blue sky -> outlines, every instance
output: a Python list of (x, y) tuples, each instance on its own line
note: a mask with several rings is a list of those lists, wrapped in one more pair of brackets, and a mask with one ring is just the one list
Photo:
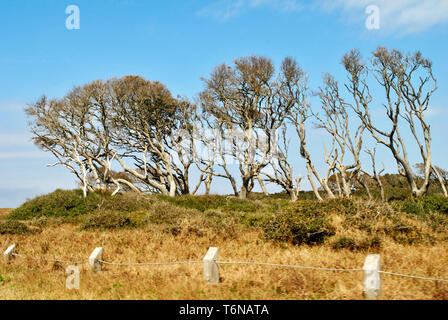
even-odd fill
[[(115, 0), (76, 1), (48, 0), (2, 0), (0, 4), (0, 145), (0, 207), (15, 207), (28, 198), (60, 188), (75, 188), (74, 178), (64, 169), (45, 167), (54, 160), (31, 144), (23, 108), (44, 94), (53, 97), (62, 97), (75, 85), (80, 85), (94, 80), (133, 74), (160, 81), (167, 85), (173, 93), (193, 98), (203, 88), (201, 77), (207, 76), (214, 66), (224, 62), (231, 63), (235, 58), (254, 54), (268, 56), (278, 65), (285, 56), (293, 56), (310, 75), (311, 87), (318, 88), (322, 72), (329, 72), (342, 82), (345, 76), (340, 61), (343, 54), (354, 48), (359, 48), (364, 55), (369, 55), (379, 44), (409, 52), (419, 50), (434, 62), (434, 72), (438, 80), (439, 89), (433, 99), (428, 119), (432, 127), (434, 163), (448, 169), (445, 144), (448, 92), (448, 0), (397, 0), (393, 1), (317, 0), (313, 1), (295, 0), (195, 0), (173, 1)], [(380, 9), (381, 24), (379, 30), (367, 30), (365, 23), (367, 17), (366, 8), (373, 4)], [(80, 30), (66, 29), (66, 7), (76, 4), (80, 10)], [(317, 132), (310, 132), (311, 146), (317, 157), (321, 151), (321, 135)], [(390, 172), (395, 170), (388, 152), (382, 152), (381, 158)], [(230, 192), (227, 182), (220, 181), (214, 187), (215, 191)], [(300, 160), (296, 158), (298, 173), (306, 174)]]

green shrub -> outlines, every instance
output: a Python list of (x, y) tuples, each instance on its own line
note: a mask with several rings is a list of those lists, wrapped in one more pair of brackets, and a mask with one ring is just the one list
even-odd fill
[(305, 202), (297, 204), (292, 210), (288, 210), (276, 215), (274, 215), (262, 226), (266, 238), (271, 240), (283, 242), (290, 242), (296, 245), (305, 244), (312, 245), (321, 244), (328, 237), (334, 235), (334, 228), (327, 222), (326, 214), (319, 210), (319, 204), (311, 202), (306, 207)]
[(427, 214), (432, 212), (436, 212), (444, 214), (448, 214), (448, 198), (443, 196), (435, 195), (425, 196), (420, 198), (414, 199), (408, 199), (402, 202), (400, 207), (401, 211), (411, 214), (420, 215)]
[(371, 235), (376, 235), (380, 233), (384, 234), (384, 227), (394, 224), (395, 219), (399, 219), (402, 215), (394, 209), (392, 205), (376, 201), (356, 201), (356, 208), (352, 214), (346, 216), (343, 225), (344, 228), (349, 229), (361, 230), (366, 232)]
[(397, 216), (392, 220), (390, 225), (384, 228), (384, 233), (390, 237), (396, 242), (400, 244), (406, 245), (419, 244), (419, 243), (432, 242), (433, 238), (431, 235), (424, 232), (418, 227), (408, 222), (402, 218)]
[[(32, 227), (43, 228), (51, 226), (59, 226), (65, 223), (66, 222), (64, 218), (58, 217), (37, 217), (30, 220), (29, 221), (28, 225)], [(13, 221), (15, 220), (10, 220)]]
[(86, 230), (108, 230), (129, 228), (136, 227), (136, 223), (131, 220), (130, 214), (120, 212), (110, 211), (103, 211), (89, 216), (85, 218), (82, 224), (81, 229)]
[(316, 205), (316, 209), (323, 212), (330, 214), (341, 214), (349, 216), (357, 213), (357, 206), (355, 202), (352, 198), (340, 198), (336, 199), (333, 199), (322, 202), (313, 201)]
[(9, 276), (5, 276), (5, 277), (0, 274), (0, 284), (3, 285), (4, 285), (11, 281), (11, 277)]
[(423, 218), (428, 225), (435, 232), (447, 233), (448, 227), (448, 215), (437, 212), (434, 213), (423, 216), (424, 217), (421, 216), (417, 217), (421, 219)]
[(256, 203), (256, 202), (248, 200), (232, 198), (225, 203), (227, 204), (219, 208), (225, 211), (234, 212), (238, 212), (253, 213), (257, 211), (258, 207)]
[(402, 201), (410, 198), (412, 194), (409, 188), (393, 188), (387, 187), (389, 188), (385, 188), (385, 194), (387, 201)]
[(118, 194), (112, 197), (110, 193), (100, 191), (89, 193), (85, 199), (81, 190), (57, 190), (49, 194), (37, 197), (24, 203), (18, 208), (12, 211), (8, 217), (9, 219), (22, 220), (26, 220), (37, 219), (42, 217), (53, 218), (74, 218), (99, 211), (133, 212), (152, 208), (156, 200), (152, 197), (129, 192), (129, 193)]
[(203, 212), (210, 209), (216, 209), (226, 204), (226, 198), (222, 196), (198, 196), (184, 195), (186, 196), (177, 197), (159, 196), (159, 200), (160, 199), (173, 205), (189, 209), (195, 209), (199, 211)]
[(345, 249), (354, 250), (356, 247), (356, 242), (353, 238), (347, 237), (341, 237), (341, 238), (337, 240), (333, 243), (332, 247), (337, 250), (341, 249)]
[(171, 225), (175, 224), (184, 218), (191, 217), (200, 214), (199, 210), (192, 209), (188, 209), (184, 207), (180, 207), (173, 204), (169, 202), (162, 201), (158, 200), (160, 201), (155, 202), (150, 210), (146, 210), (146, 221), (151, 224), (162, 225), (164, 224)]
[(12, 211), (12, 213), (8, 216), (10, 219), (23, 220), (27, 220), (39, 217), (76, 217), (80, 215), (87, 214), (97, 209), (102, 197), (99, 193), (91, 193), (85, 198), (83, 198), (82, 190), (73, 190), (69, 191), (65, 190), (57, 190), (52, 193), (46, 195), (40, 196), (26, 202), (18, 208)]
[(198, 196), (187, 195), (179, 197), (158, 196), (162, 200), (168, 202), (174, 205), (189, 209), (195, 209), (202, 212), (213, 209), (221, 209), (226, 211), (237, 212), (254, 212), (257, 210), (257, 206), (254, 201), (227, 196), (210, 195)]
[(377, 250), (381, 248), (381, 239), (377, 236), (369, 238), (359, 241), (349, 237), (342, 237), (336, 240), (332, 245), (333, 249), (338, 250), (343, 249), (347, 249), (351, 251)]
[(248, 227), (256, 227), (256, 228), (260, 227), (269, 219), (268, 215), (262, 212), (257, 212), (253, 213), (241, 213), (239, 217), (240, 222), (244, 225)]
[(438, 213), (448, 214), (448, 198), (445, 197), (440, 195), (434, 195), (430, 196), (427, 196), (419, 199), (419, 202), (421, 202), (425, 212), (440, 212)]
[(203, 219), (203, 223), (204, 227), (214, 230), (215, 234), (225, 235), (233, 237), (242, 226), (241, 221), (237, 214), (229, 212), (218, 210), (209, 210), (204, 213)]
[(144, 195), (132, 192), (128, 192), (126, 193), (120, 193), (114, 196), (107, 195), (102, 197), (101, 201), (98, 206), (100, 210), (107, 210), (112, 211), (127, 212), (129, 213), (153, 208), (156, 199), (152, 196)]
[(420, 202), (413, 199), (407, 199), (400, 204), (399, 207), (401, 210), (402, 211), (409, 214), (420, 215), (425, 213), (423, 206)]
[(20, 222), (11, 220), (13, 221), (8, 221), (1, 223), (0, 224), (0, 234), (4, 235), (7, 234), (12, 234), (16, 235), (23, 234), (31, 233), (34, 231), (30, 229), (26, 226), (26, 225)]

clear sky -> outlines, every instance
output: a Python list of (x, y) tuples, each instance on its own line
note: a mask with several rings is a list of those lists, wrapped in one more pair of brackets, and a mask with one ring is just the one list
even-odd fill
[[(15, 207), (28, 198), (60, 188), (72, 188), (76, 185), (73, 178), (65, 169), (45, 167), (53, 160), (51, 156), (40, 151), (31, 143), (23, 108), (44, 94), (50, 97), (62, 97), (75, 85), (81, 85), (94, 80), (133, 74), (160, 81), (167, 85), (173, 93), (193, 98), (203, 87), (201, 77), (207, 76), (214, 66), (224, 62), (231, 64), (235, 58), (250, 55), (262, 55), (270, 57), (278, 65), (285, 56), (293, 56), (310, 75), (312, 88), (318, 88), (322, 72), (329, 72), (342, 82), (345, 76), (340, 61), (343, 54), (354, 48), (359, 48), (364, 55), (368, 55), (379, 45), (411, 52), (419, 50), (434, 62), (434, 72), (439, 82), (439, 89), (433, 99), (428, 119), (432, 127), (434, 163), (448, 169), (447, 152), (445, 148), (448, 92), (448, 0), (333, 0), (213, 0), (209, 1), (195, 0), (172, 1), (122, 0), (69, 1), (61, 0), (1, 0), (0, 8), (0, 207)], [(66, 7), (76, 5), (80, 11), (80, 29), (69, 30), (66, 26)], [(366, 20), (370, 17), (366, 10), (370, 4), (379, 9), (380, 29), (367, 29)], [(320, 133), (311, 132), (310, 137), (316, 157), (321, 150)], [(386, 151), (381, 157), (389, 171), (395, 171), (394, 163)], [(220, 181), (214, 187), (215, 191), (231, 192), (227, 182)], [(297, 159), (297, 173), (306, 174), (301, 162)]]

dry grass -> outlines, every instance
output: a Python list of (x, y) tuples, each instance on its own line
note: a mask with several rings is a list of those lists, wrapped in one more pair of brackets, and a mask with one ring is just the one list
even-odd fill
[(0, 218), (4, 217), (10, 213), (13, 209), (0, 209)]
[[(93, 275), (86, 264), (80, 267), (80, 290), (66, 290), (65, 265), (17, 258), (7, 265), (2, 263), (0, 267), (0, 299), (161, 299), (166, 300), (189, 299), (195, 300), (212, 299), (251, 299), (255, 300), (318, 299), (362, 299), (362, 272), (341, 273), (290, 269), (260, 266), (226, 265), (219, 266), (222, 282), (218, 285), (208, 285), (204, 284), (201, 264), (166, 266), (124, 267), (106, 266), (103, 271)], [(28, 235), (3, 235), (0, 240), (2, 250), (12, 243), (18, 243), (18, 253), (30, 256), (76, 260), (86, 260), (95, 247), (104, 246), (104, 259), (108, 261), (129, 263), (142, 262), (162, 262), (192, 260), (201, 260), (210, 246), (219, 246), (221, 261), (251, 261), (339, 268), (361, 268), (367, 253), (344, 250), (333, 250), (330, 245), (310, 247), (285, 244), (279, 245), (264, 240), (256, 230), (241, 232), (231, 239), (224, 239), (211, 231), (199, 234), (184, 232), (175, 236), (155, 226), (135, 230), (99, 231), (81, 231), (77, 225), (49, 225), (40, 233)], [(430, 246), (404, 246), (391, 242), (385, 244), (380, 251), (383, 261), (383, 270), (432, 277), (448, 278), (448, 244), (443, 242)], [(448, 299), (448, 284), (402, 278), (383, 275), (383, 299)]]

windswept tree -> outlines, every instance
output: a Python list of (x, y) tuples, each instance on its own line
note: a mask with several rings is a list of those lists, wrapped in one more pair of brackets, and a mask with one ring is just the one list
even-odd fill
[[(383, 184), (381, 180), (381, 176), (385, 170), (385, 168), (384, 163), (382, 169), (378, 172), (376, 165), (376, 149), (375, 147), (372, 151), (368, 148), (366, 148), (366, 153), (370, 156), (372, 167), (372, 174), (371, 176), (376, 182), (380, 191), (381, 200), (384, 202), (386, 201), (384, 188)], [(363, 173), (369, 176), (371, 175), (367, 172), (363, 170)]]
[[(431, 174), (430, 179), (435, 182), (438, 182), (445, 196), (447, 196), (448, 180), (448, 171), (439, 167), (435, 165), (433, 165), (433, 170)], [(424, 164), (420, 163), (417, 164), (413, 166), (417, 171), (418, 175), (423, 178), (425, 173), (425, 168)]]
[[(233, 67), (223, 64), (215, 68), (208, 79), (204, 79), (205, 83), (205, 89), (200, 95), (200, 100), (204, 111), (210, 115), (215, 126), (222, 128), (232, 135), (225, 140), (232, 141), (232, 157), (238, 162), (242, 183), (239, 192), (239, 198), (246, 198), (253, 187), (254, 181), (258, 179), (262, 169), (268, 165), (272, 157), (276, 131), (284, 122), (292, 104), (287, 94), (287, 88), (285, 84), (288, 71), (283, 66), (279, 75), (275, 78), (275, 69), (271, 60), (264, 57), (251, 56), (251, 57), (235, 59)], [(285, 59), (284, 66), (289, 59)]]
[[(437, 89), (437, 81), (433, 74), (431, 61), (423, 57), (420, 52), (405, 55), (398, 50), (390, 50), (384, 47), (378, 47), (374, 53), (369, 65), (364, 62), (358, 50), (353, 50), (344, 56), (342, 61), (348, 73), (348, 82), (346, 86), (355, 101), (354, 110), (365, 127), (375, 140), (390, 150), (397, 164), (399, 173), (406, 178), (414, 197), (419, 197), (427, 193), (429, 185), (431, 172), (439, 173), (432, 164), (431, 143), (431, 129), (425, 118), (425, 114), (430, 105), (430, 100), (433, 94)], [(407, 130), (417, 145), (422, 159), (424, 171), (423, 180), (419, 183), (410, 163), (404, 134)], [(390, 127), (385, 128), (373, 119), (373, 112), (378, 105), (382, 105)], [(384, 100), (374, 99), (371, 79), (384, 91)]]
[[(182, 97), (174, 97), (168, 88), (161, 83), (134, 76), (95, 81), (79, 87), (75, 87), (62, 98), (50, 99), (44, 96), (26, 109), (35, 144), (41, 149), (52, 153), (57, 160), (52, 166), (61, 165), (70, 170), (78, 179), (84, 194), (100, 189), (110, 189), (114, 195), (122, 191), (159, 193), (170, 196), (196, 194), (204, 183), (206, 195), (210, 193), (214, 177), (229, 180), (235, 195), (244, 199), (259, 185), (264, 194), (269, 195), (265, 183), (273, 183), (283, 188), (293, 201), (297, 200), (302, 177), (295, 177), (293, 165), (289, 161), (290, 141), (286, 132), (292, 127), (297, 133), (300, 155), (306, 162), (307, 176), (317, 200), (340, 196), (350, 197), (353, 191), (361, 185), (372, 198), (369, 188), (377, 182), (383, 201), (385, 197), (383, 184), (387, 187), (387, 177), (380, 177), (384, 170), (376, 171), (376, 149), (372, 151), (363, 143), (368, 134), (377, 145), (383, 145), (390, 151), (398, 167), (398, 175), (391, 177), (403, 187), (410, 186), (413, 196), (419, 197), (427, 193), (430, 183), (439, 180), (444, 196), (448, 196), (445, 171), (433, 165), (431, 151), (431, 129), (425, 118), (432, 97), (437, 88), (437, 81), (433, 74), (431, 62), (419, 53), (404, 55), (399, 51), (378, 47), (367, 64), (356, 49), (342, 57), (342, 61), (349, 78), (342, 93), (338, 82), (331, 75), (325, 75), (323, 84), (316, 93), (320, 109), (311, 106), (308, 76), (292, 58), (285, 58), (277, 72), (270, 58), (255, 56), (239, 58), (231, 66), (224, 64), (217, 66), (204, 81), (205, 86), (196, 104)], [(311, 122), (326, 133), (326, 138), (312, 143), (323, 143), (323, 159), (324, 169), (319, 172), (309, 150), (307, 131)], [(417, 166), (418, 174), (413, 172), (408, 153), (411, 144), (416, 145), (421, 158)], [(369, 173), (361, 167), (360, 154), (364, 147), (371, 160), (373, 173)], [(192, 169), (199, 170), (199, 180), (192, 183)], [(234, 163), (240, 172), (232, 169)], [(238, 175), (242, 184), (237, 185)]]
[[(154, 192), (172, 196), (190, 193), (189, 172), (193, 162), (194, 130), (196, 107), (185, 99), (175, 99), (164, 85), (158, 82), (152, 82), (136, 76), (127, 76), (120, 79), (113, 79), (106, 81), (96, 81), (81, 87), (76, 87), (63, 98), (50, 100), (45, 97), (30, 105), (26, 111), (31, 120), (30, 124), (34, 137), (34, 142), (41, 148), (52, 153), (59, 160), (53, 165), (63, 165), (79, 178), (85, 196), (90, 191), (102, 188), (110, 189), (114, 185), (114, 193), (129, 189), (138, 192)], [(114, 163), (118, 163), (124, 172), (118, 175), (112, 168)]]
[(270, 166), (265, 169), (262, 173), (266, 177), (265, 181), (274, 183), (282, 187), (285, 192), (289, 195), (291, 202), (297, 202), (300, 191), (300, 185), (302, 180), (301, 176), (296, 177), (294, 174), (294, 169), (289, 160), (290, 141), (287, 137), (287, 127), (284, 125), (279, 135), (277, 146), (277, 150), (271, 160)]
[[(339, 90), (339, 83), (331, 76), (327, 74), (323, 76), (324, 85), (319, 91), (318, 95), (320, 98), (321, 105), (320, 112), (314, 114), (315, 119), (317, 119), (317, 127), (325, 130), (331, 137), (332, 141), (332, 145), (335, 151), (335, 157), (330, 161), (327, 157), (326, 161), (329, 166), (335, 169), (335, 177), (339, 194), (349, 198), (352, 194), (352, 186), (354, 181), (357, 181), (363, 185), (369, 194), (367, 187), (361, 179), (361, 167), (360, 154), (362, 149), (363, 141), (364, 126), (362, 123), (356, 127), (351, 118), (349, 112), (350, 105), (342, 96)], [(347, 164), (347, 153), (351, 158), (351, 163)], [(356, 130), (352, 130), (354, 126)]]
[[(153, 192), (160, 193), (171, 196), (190, 193), (189, 176), (189, 171), (193, 161), (191, 148), (194, 147), (191, 134), (196, 107), (187, 101), (174, 98), (169, 90), (162, 83), (149, 81), (137, 76), (128, 76), (123, 78), (110, 80), (109, 85), (111, 89), (111, 116), (113, 120), (113, 130), (112, 135), (115, 145), (121, 150), (120, 155), (117, 159), (124, 171), (139, 179), (150, 187)], [(129, 166), (125, 160), (127, 158), (132, 159), (135, 168)]]
[(128, 183), (128, 181), (120, 178), (116, 178), (110, 174), (112, 171), (111, 167), (115, 154), (111, 145), (110, 130), (110, 122), (104, 96), (107, 89), (104, 82), (96, 81), (81, 87), (76, 87), (61, 99), (49, 99), (45, 96), (36, 102), (29, 105), (26, 112), (30, 119), (30, 125), (35, 144), (43, 150), (51, 152), (57, 159), (56, 163), (51, 166), (61, 165), (69, 169), (79, 180), (85, 196), (87, 192), (96, 190), (112, 183), (119, 189), (121, 183)]
[(239, 193), (235, 177), (231, 170), (229, 162), (233, 162), (234, 149), (233, 146), (233, 135), (228, 132), (232, 131), (226, 127), (226, 123), (220, 122), (216, 122), (208, 113), (202, 113), (201, 121), (199, 122), (202, 126), (201, 134), (199, 135), (198, 139), (202, 144), (202, 152), (196, 155), (196, 163), (197, 167), (201, 173), (201, 179), (204, 180), (206, 190), (206, 194), (210, 194), (210, 186), (214, 177), (223, 178), (229, 181), (232, 187), (233, 192), (236, 197)]
[(297, 64), (294, 60), (290, 59), (284, 67), (287, 71), (286, 86), (289, 100), (292, 106), (288, 111), (287, 117), (290, 123), (295, 127), (297, 135), (299, 139), (300, 156), (306, 161), (307, 176), (313, 191), (317, 199), (321, 201), (323, 198), (319, 191), (319, 189), (314, 180), (315, 177), (322, 188), (326, 193), (328, 198), (332, 199), (336, 198), (333, 191), (330, 187), (329, 180), (332, 173), (335, 169), (337, 154), (335, 150), (335, 138), (333, 137), (329, 152), (324, 143), (324, 159), (328, 166), (326, 173), (322, 175), (319, 173), (312, 160), (307, 143), (307, 124), (313, 116), (311, 105), (308, 100), (310, 94), (308, 84), (308, 76)]

